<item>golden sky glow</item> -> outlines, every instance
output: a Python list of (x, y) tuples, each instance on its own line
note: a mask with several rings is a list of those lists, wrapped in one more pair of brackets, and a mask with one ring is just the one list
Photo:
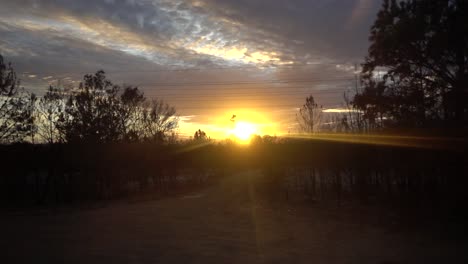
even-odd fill
[(249, 123), (245, 122), (236, 122), (233, 129), (230, 131), (234, 137), (238, 139), (241, 143), (248, 143), (248, 142), (252, 136), (258, 133), (258, 128), (256, 124)]
[[(23, 87), (39, 96), (44, 93), (49, 85), (63, 84), (77, 86), (84, 74), (104, 70), (113, 83), (138, 86), (149, 99), (162, 99), (176, 108), (180, 117), (179, 134), (189, 138), (197, 129), (202, 129), (212, 138), (248, 137), (248, 134), (269, 135), (283, 135), (294, 131), (296, 124), (295, 115), (307, 96), (312, 94), (330, 115), (348, 112), (340, 108), (344, 91), (354, 86), (355, 63), (366, 51), (368, 24), (362, 27), (365, 34), (357, 38), (355, 33), (372, 13), (370, 7), (379, 7), (370, 0), (353, 0), (353, 5), (344, 5), (339, 2), (324, 5), (317, 1), (252, 1), (250, 10), (244, 9), (243, 1), (168, 0), (96, 1), (37, 1), (4, 1), (0, 10), (0, 53), (13, 63), (20, 76)], [(340, 8), (339, 19), (327, 20), (329, 12)], [(326, 34), (317, 26), (325, 20), (332, 33)], [(237, 115), (237, 129), (229, 119), (233, 114)], [(351, 26), (343, 32), (343, 21), (348, 21)], [(339, 33), (344, 36), (345, 42), (334, 37)], [(346, 84), (345, 77), (353, 80)]]
[(206, 41), (200, 41), (195, 44), (191, 44), (185, 47), (201, 54), (214, 56), (224, 60), (231, 61), (239, 62), (247, 64), (251, 63), (258, 64), (270, 63), (274, 62), (278, 64), (288, 64), (288, 62), (283, 62), (276, 56), (279, 55), (275, 52), (255, 51), (251, 54), (249, 49), (245, 47), (226, 47), (222, 45), (215, 43), (206, 43)]
[[(223, 110), (217, 115), (202, 123), (192, 122), (188, 118), (184, 118), (180, 124), (180, 133), (186, 136), (193, 136), (194, 131), (200, 129), (206, 132), (208, 136), (214, 139), (224, 139), (229, 138), (238, 141), (241, 143), (248, 143), (252, 135), (258, 135), (262, 136), (267, 135), (279, 135), (284, 133), (276, 122), (272, 121), (259, 111), (246, 109), (230, 110)], [(231, 120), (232, 115), (236, 115), (235, 119)]]

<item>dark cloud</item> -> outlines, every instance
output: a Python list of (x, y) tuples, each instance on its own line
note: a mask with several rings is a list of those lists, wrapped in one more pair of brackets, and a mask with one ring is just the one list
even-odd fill
[(90, 27), (105, 23), (115, 28), (97, 27), (97, 31), (113, 30), (117, 29), (136, 34), (147, 44), (158, 46), (165, 53), (172, 57), (175, 49), (184, 49), (197, 53), (219, 57), (219, 53), (205, 53), (202, 47), (231, 49), (235, 47), (247, 47), (250, 54), (258, 51), (275, 52), (280, 60), (300, 62), (306, 60), (359, 60), (365, 53), (367, 46), (367, 33), (371, 22), (378, 7), (378, 0), (350, 0), (346, 1), (326, 0), (311, 1), (305, 0), (290, 1), (274, 0), (190, 0), (183, 1), (115, 0), (104, 0), (100, 1), (88, 0), (81, 1), (69, 0), (48, 1), (42, 0), (20, 0), (18, 1), (3, 1), (1, 14), (6, 19), (28, 18), (32, 23), (36, 19), (42, 19), (42, 23), (68, 23), (73, 19)]
[(253, 28), (260, 29), (275, 36), (275, 40), (279, 41), (287, 46), (293, 47), (297, 59), (306, 54), (317, 57), (326, 57), (340, 61), (347, 60), (360, 60), (367, 50), (367, 38), (370, 26), (380, 5), (380, 1), (374, 0), (318, 0), (314, 1), (306, 0), (285, 1), (276, 0), (203, 0), (211, 6), (219, 16), (227, 17), (232, 20), (249, 25)]

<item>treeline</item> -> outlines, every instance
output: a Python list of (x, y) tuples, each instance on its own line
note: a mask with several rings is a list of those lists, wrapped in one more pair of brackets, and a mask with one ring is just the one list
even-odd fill
[(28, 142), (35, 143), (87, 143), (144, 142), (155, 142), (170, 141), (178, 124), (175, 108), (162, 101), (156, 99), (148, 100), (137, 87), (129, 86), (122, 87), (114, 84), (107, 79), (103, 71), (99, 71), (92, 75), (85, 75), (83, 80), (77, 88), (66, 89), (50, 86), (46, 93), (40, 98), (22, 89), (11, 64), (5, 65), (0, 54), (0, 143)]
[[(67, 204), (87, 200), (112, 199), (142, 192), (159, 193), (204, 184), (223, 176), (246, 170), (257, 170), (262, 180), (258, 187), (271, 197), (286, 199), (299, 192), (315, 200), (335, 199), (339, 202), (345, 198), (362, 200), (377, 199), (383, 202), (417, 204), (422, 201), (431, 205), (464, 205), (468, 156), (461, 151), (466, 147), (466, 140), (439, 142), (435, 148), (429, 147), (437, 142), (423, 140), (423, 144), (394, 144), (352, 140), (330, 140), (325, 138), (301, 140), (270, 137), (255, 137), (249, 149), (230, 142), (215, 143), (201, 130), (197, 130), (192, 141), (178, 142), (174, 133), (178, 121), (175, 109), (161, 100), (148, 100), (137, 87), (115, 85), (100, 71), (92, 75), (86, 75), (78, 87), (67, 89), (52, 87), (40, 98), (21, 89), (13, 68), (0, 57), (0, 143), (8, 143), (0, 146), (0, 158), (2, 166), (0, 181), (1, 202), (8, 205)], [(376, 123), (369, 111), (373, 109), (368, 102), (360, 108), (356, 101), (363, 95), (359, 94), (349, 103), (354, 110), (337, 117), (333, 124), (336, 132), (377, 132), (394, 127), (401, 128), (406, 126), (395, 126), (400, 120), (388, 115), (380, 115), (380, 121)], [(322, 118), (322, 108), (309, 96), (300, 113), (304, 133), (316, 133)], [(463, 121), (458, 127), (463, 132)]]
[[(296, 117), (306, 140), (256, 137), (248, 149), (228, 142), (216, 144), (201, 130), (196, 131), (193, 141), (177, 142), (174, 132), (178, 121), (175, 109), (161, 100), (148, 100), (137, 87), (116, 85), (107, 79), (103, 71), (85, 77), (79, 86), (68, 89), (52, 87), (40, 98), (21, 89), (19, 81), (10, 63), (6, 64), (0, 55), (0, 127), (1, 193), (3, 202), (24, 204), (67, 203), (83, 200), (107, 199), (145, 190), (167, 190), (183, 186), (193, 185), (242, 170), (259, 170), (265, 181), (261, 184), (272, 197), (288, 197), (293, 193), (302, 192), (313, 199), (353, 199), (420, 204), (466, 207), (467, 168), (466, 141), (468, 119), (468, 2), (463, 0), (445, 1), (401, 1), (385, 0), (371, 31), (371, 46), (360, 76), (360, 85), (352, 98), (345, 94), (345, 102), (349, 111), (324, 121), (323, 108), (309, 96)], [(366, 141), (351, 134), (349, 140), (322, 137), (314, 140), (310, 135), (322, 131), (329, 131), (353, 134), (379, 134), (391, 132), (405, 142)], [(416, 144), (417, 138), (405, 138), (409, 132), (413, 135), (447, 136), (442, 142), (427, 138)], [(28, 142), (37, 144), (12, 144), (16, 142)]]
[(468, 130), (468, 26), (468, 2), (464, 0), (447, 0), (435, 1), (429, 0), (407, 1), (384, 0), (381, 8), (371, 29), (369, 38), (370, 46), (352, 95), (344, 93), (344, 100), (348, 113), (324, 117), (321, 106), (311, 97), (307, 98), (298, 115), (298, 121), (303, 132), (311, 133), (323, 131), (330, 131), (360, 133), (379, 133), (396, 131), (400, 133), (428, 132), (466, 137)]
[(339, 206), (342, 202), (358, 201), (401, 206), (451, 209), (466, 213), (468, 157), (463, 151), (467, 146), (466, 142), (456, 142), (456, 147), (442, 144), (437, 148), (391, 146), (383, 144), (360, 144), (319, 140), (283, 139), (271, 137), (257, 138), (248, 148), (231, 142), (214, 143), (193, 141), (174, 144), (143, 143), (76, 144), (33, 145), (29, 144), (0, 146), (0, 156), (3, 166), (0, 181), (1, 203), (8, 206), (51, 204), (71, 204), (79, 202), (113, 199), (140, 193), (160, 194), (172, 191), (204, 186), (224, 177), (247, 171), (255, 171), (254, 183), (258, 191), (273, 200), (286, 201), (296, 196), (304, 196), (313, 201), (336, 201)]
[(361, 80), (362, 88), (352, 100), (352, 104), (363, 113), (361, 117), (366, 121), (367, 129), (380, 130), (387, 128), (413, 128), (466, 129), (468, 125), (468, 26), (468, 2), (464, 0), (442, 1), (403, 1), (385, 0), (371, 29), (369, 40), (371, 44), (365, 62), (362, 66)]

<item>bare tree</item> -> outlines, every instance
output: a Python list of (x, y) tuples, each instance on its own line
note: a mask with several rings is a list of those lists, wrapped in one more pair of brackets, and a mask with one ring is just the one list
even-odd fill
[(345, 103), (347, 112), (346, 113), (342, 118), (342, 124), (344, 127), (346, 132), (361, 133), (366, 131), (367, 126), (366, 121), (363, 117), (363, 115), (362, 111), (358, 109), (353, 105), (352, 101), (349, 96), (346, 92), (345, 93), (344, 91), (343, 96)]
[(323, 113), (323, 108), (316, 103), (313, 96), (311, 95), (306, 98), (306, 103), (299, 109), (299, 113), (296, 116), (299, 126), (300, 131), (306, 133), (315, 133), (319, 131), (321, 125)]
[(145, 96), (137, 87), (127, 86), (124, 90), (120, 96), (120, 101), (121, 103), (119, 112), (120, 122), (121, 122), (120, 127), (122, 130), (120, 133), (124, 141), (134, 142), (139, 140), (144, 136), (142, 123), (143, 119), (143, 109), (145, 106), (144, 104), (146, 100)]
[(20, 83), (13, 68), (12, 68), (11, 63), (5, 64), (2, 56), (0, 54), (0, 143), (8, 143), (23, 140), (26, 136), (31, 135), (32, 127), (33, 129), (32, 110), (31, 105), (33, 100), (35, 100), (35, 96), (22, 91), (19, 87)]
[(168, 104), (161, 100), (153, 99), (147, 106), (143, 111), (143, 116), (142, 123), (145, 136), (145, 139), (152, 141), (164, 141), (168, 134), (174, 131), (178, 126), (178, 117), (174, 114), (176, 114), (176, 109)]
[(51, 144), (64, 141), (64, 135), (58, 130), (58, 126), (60, 121), (60, 116), (64, 113), (65, 101), (64, 102), (65, 95), (62, 89), (50, 86), (46, 94), (41, 98), (39, 100), (36, 107), (36, 115), (37, 133), (40, 138), (45, 142)]

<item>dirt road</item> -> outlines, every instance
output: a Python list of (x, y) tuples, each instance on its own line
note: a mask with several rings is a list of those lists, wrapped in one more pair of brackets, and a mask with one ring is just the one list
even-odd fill
[(9, 263), (381, 263), (468, 263), (465, 244), (430, 235), (422, 236), (409, 232), (397, 232), (360, 222), (326, 216), (320, 210), (297, 208), (290, 206), (271, 206), (261, 201), (252, 187), (252, 172), (225, 178), (216, 185), (198, 193), (159, 200), (134, 203), (118, 203), (99, 208), (57, 213), (44, 213), (32, 212), (1, 215), (0, 263)]

